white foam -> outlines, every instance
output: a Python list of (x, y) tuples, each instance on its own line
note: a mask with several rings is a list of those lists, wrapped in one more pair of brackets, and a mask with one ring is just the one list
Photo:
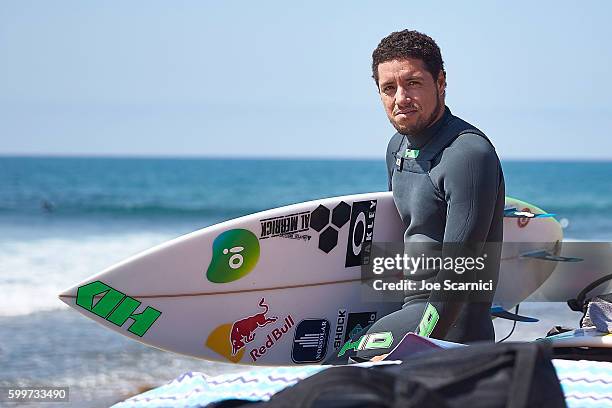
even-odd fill
[(167, 232), (126, 232), (120, 233), (97, 235), (55, 238), (4, 240), (0, 242), (0, 312), (0, 316), (11, 316), (28, 314), (40, 311), (46, 311), (67, 307), (56, 297), (60, 291), (86, 278), (127, 257), (177, 236)]

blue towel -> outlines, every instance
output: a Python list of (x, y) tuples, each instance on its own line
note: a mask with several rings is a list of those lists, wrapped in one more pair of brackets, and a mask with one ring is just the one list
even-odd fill
[(598, 331), (609, 333), (612, 333), (612, 303), (600, 298), (596, 297), (589, 304), (587, 310), (587, 314), (589, 318), (592, 323), (592, 325), (596, 327)]

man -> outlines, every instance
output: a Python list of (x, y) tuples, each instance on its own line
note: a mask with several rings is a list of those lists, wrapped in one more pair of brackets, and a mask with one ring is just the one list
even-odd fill
[[(503, 241), (502, 226), (505, 190), (502, 169), (494, 148), (485, 135), (473, 126), (453, 115), (445, 105), (446, 75), (439, 47), (430, 37), (419, 32), (405, 30), (393, 33), (383, 39), (373, 53), (373, 76), (387, 116), (397, 132), (390, 140), (386, 155), (389, 189), (393, 191), (394, 201), (405, 225), (404, 246), (407, 253), (421, 252), (418, 245), (430, 243), (442, 249), (444, 255), (483, 256), (487, 243)], [(490, 310), (494, 289), (484, 294), (480, 292), (435, 290), (427, 292), (412, 291), (406, 294), (404, 308), (378, 321), (369, 329), (367, 333), (393, 332), (394, 345), (409, 331), (435, 338), (464, 343), (495, 339)], [(484, 277), (497, 283), (500, 249), (498, 244), (488, 255), (486, 272), (474, 271), (460, 275), (452, 270), (438, 270), (421, 278), (431, 282), (458, 281), (476, 281)], [(390, 351), (391, 348), (358, 352), (357, 356), (368, 357)]]

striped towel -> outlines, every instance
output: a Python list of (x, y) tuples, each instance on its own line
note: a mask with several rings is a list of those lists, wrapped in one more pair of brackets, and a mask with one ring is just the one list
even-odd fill
[[(257, 401), (266, 401), (277, 392), (329, 367), (330, 366), (303, 366), (296, 367), (262, 368), (245, 372), (228, 374), (211, 377), (203, 373), (195, 372), (186, 373), (167, 384), (133, 397), (113, 406), (113, 408), (145, 408), (178, 407), (193, 408), (203, 406), (216, 401), (233, 398)], [(555, 368), (563, 390), (568, 408), (595, 408), (612, 407), (612, 362), (577, 361), (554, 359), (552, 362)], [(361, 364), (366, 367), (374, 364)]]
[(577, 361), (554, 359), (553, 364), (555, 368), (563, 390), (568, 408), (589, 407), (597, 408), (608, 407), (612, 407), (612, 363), (583, 360)]

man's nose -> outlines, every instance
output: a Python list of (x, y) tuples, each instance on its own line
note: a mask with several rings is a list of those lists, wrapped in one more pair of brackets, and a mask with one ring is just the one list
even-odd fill
[(403, 106), (408, 104), (411, 103), (411, 98), (406, 88), (399, 86), (396, 91), (395, 98), (395, 103), (400, 106)]

